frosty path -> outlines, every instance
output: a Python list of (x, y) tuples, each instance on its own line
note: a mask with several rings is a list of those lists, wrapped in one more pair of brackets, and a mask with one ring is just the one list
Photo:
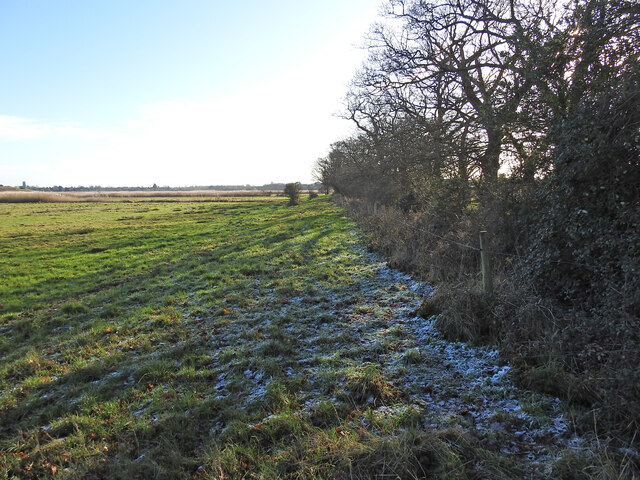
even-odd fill
[[(385, 378), (401, 393), (402, 403), (395, 405), (378, 405), (377, 399), (372, 396), (367, 399), (380, 419), (396, 414), (398, 409), (411, 408), (418, 412), (421, 427), (439, 429), (457, 427), (469, 432), (489, 447), (516, 459), (525, 466), (532, 479), (549, 475), (550, 463), (561, 450), (580, 441), (572, 435), (570, 424), (562, 415), (560, 401), (552, 397), (519, 390), (510, 380), (509, 367), (500, 363), (498, 351), (485, 347), (471, 347), (459, 342), (450, 342), (442, 338), (433, 325), (433, 320), (417, 317), (413, 314), (424, 298), (432, 293), (430, 286), (386, 266), (385, 262), (373, 254), (359, 252), (366, 256), (368, 263), (351, 290), (329, 296), (333, 309), (329, 314), (341, 321), (319, 324), (316, 333), (305, 342), (309, 357), (299, 359), (299, 365), (307, 365), (300, 373), (307, 378), (325, 378), (331, 375), (324, 364), (317, 365), (314, 359), (339, 356), (344, 360), (379, 365)], [(307, 406), (319, 401), (310, 395)], [(333, 337), (336, 342), (317, 341)], [(345, 375), (335, 380), (345, 383)]]
[[(267, 408), (262, 419), (248, 423), (249, 432), (267, 430), (282, 421), (284, 415), (293, 415), (323, 429), (334, 425), (339, 434), (372, 435), (388, 439), (406, 430), (432, 432), (436, 435), (463, 435), (471, 442), (463, 449), (473, 452), (473, 465), (464, 466), (485, 478), (549, 478), (554, 462), (569, 449), (580, 448), (582, 440), (574, 436), (570, 423), (563, 415), (561, 402), (555, 398), (518, 389), (511, 381), (509, 367), (500, 362), (499, 351), (486, 347), (475, 347), (445, 340), (434, 327), (433, 320), (417, 317), (414, 313), (424, 299), (432, 294), (432, 287), (390, 268), (378, 256), (363, 251), (355, 240), (350, 250), (338, 256), (321, 260), (316, 269), (332, 262), (350, 272), (348, 284), (324, 286), (309, 277), (303, 294), (286, 296), (255, 279), (255, 308), (238, 318), (238, 328), (223, 328), (216, 331), (211, 367), (220, 372), (215, 379), (216, 401), (251, 413)], [(211, 429), (226, 438), (234, 425), (220, 422)], [(295, 395), (288, 394), (295, 385)]]

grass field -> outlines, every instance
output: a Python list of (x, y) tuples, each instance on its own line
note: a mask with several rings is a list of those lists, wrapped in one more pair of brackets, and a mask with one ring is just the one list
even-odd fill
[[(542, 452), (539, 440), (522, 441), (523, 417), (547, 438), (552, 435), (540, 428), (553, 403), (530, 395), (516, 416), (486, 409), (490, 395), (503, 406), (516, 401), (502, 389), (489, 390), (498, 380), (478, 381), (479, 373), (466, 367), (436, 363), (435, 357), (453, 352), (445, 343), (431, 343), (432, 358), (425, 355), (428, 337), (418, 349), (419, 324), (411, 331), (408, 298), (413, 294), (392, 272), (374, 264), (361, 248), (354, 226), (323, 196), (289, 208), (284, 201), (255, 203), (179, 202), (0, 204), (0, 477), (7, 478), (365, 478), (537, 478), (520, 462), (528, 451)], [(488, 425), (483, 434), (468, 434), (472, 411), (476, 422)], [(460, 346), (456, 352), (477, 363), (478, 352)], [(461, 384), (476, 381), (476, 391), (463, 393)], [(507, 444), (518, 449), (520, 457), (503, 453)], [(405, 324), (393, 323), (398, 311), (404, 312)], [(488, 377), (504, 373), (492, 366)]]
[[(175, 478), (224, 474), (238, 478), (245, 470), (278, 476), (290, 469), (285, 439), (291, 435), (313, 437), (310, 455), (326, 456), (324, 444), (338, 452), (345, 440), (334, 435), (343, 415), (323, 403), (318, 412), (324, 427), (310, 434), (311, 422), (296, 415), (296, 395), (305, 382), (286, 373), (296, 366), (297, 335), (288, 334), (291, 324), (323, 304), (327, 289), (349, 287), (354, 266), (349, 257), (352, 244), (347, 221), (324, 201), (313, 201), (294, 209), (278, 204), (83, 204), (25, 204), (0, 206), (0, 356), (0, 405), (2, 436), (1, 474), (10, 478), (40, 478), (55, 474), (75, 478)], [(269, 428), (252, 427), (271, 415)], [(317, 458), (309, 460), (312, 469), (325, 463)], [(261, 376), (270, 378), (268, 385), (255, 379)], [(296, 309), (282, 309), (294, 302)]]

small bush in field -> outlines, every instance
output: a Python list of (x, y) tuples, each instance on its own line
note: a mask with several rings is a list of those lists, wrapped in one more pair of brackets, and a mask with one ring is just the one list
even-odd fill
[(298, 181), (294, 183), (286, 183), (284, 190), (284, 194), (289, 197), (289, 205), (291, 206), (300, 204), (301, 185)]
[(309, 200), (317, 198), (319, 196), (317, 191), (311, 191), (309, 194)]

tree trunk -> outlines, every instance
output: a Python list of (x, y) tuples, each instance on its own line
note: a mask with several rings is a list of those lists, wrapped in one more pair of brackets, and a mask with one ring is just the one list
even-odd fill
[(486, 149), (481, 159), (480, 164), (482, 172), (482, 176), (484, 180), (491, 183), (497, 180), (500, 166), (500, 156), (502, 148), (503, 134), (500, 128), (488, 128), (487, 131), (488, 141)]

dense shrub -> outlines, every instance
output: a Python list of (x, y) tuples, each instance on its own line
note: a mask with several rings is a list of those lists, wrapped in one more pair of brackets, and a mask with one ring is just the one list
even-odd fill
[(289, 197), (289, 205), (291, 206), (298, 205), (300, 202), (301, 189), (301, 185), (298, 181), (294, 183), (287, 183), (284, 188), (284, 194)]
[[(468, 205), (446, 200), (450, 189), (430, 189), (431, 201), (420, 204), (420, 211), (406, 211), (394, 206), (378, 206), (375, 214), (371, 203), (364, 200), (342, 200), (364, 230), (370, 246), (387, 257), (391, 265), (411, 272), (435, 283), (439, 293), (432, 299), (427, 299), (418, 313), (424, 316), (438, 315), (436, 325), (449, 338), (474, 342), (494, 342), (500, 345), (503, 355), (516, 367), (517, 377), (524, 386), (561, 397), (586, 408), (581, 428), (594, 427), (594, 411), (600, 428), (632, 439), (640, 417), (640, 372), (632, 366), (640, 364), (640, 336), (637, 306), (640, 293), (639, 276), (629, 274), (638, 271), (638, 221), (627, 218), (620, 229), (621, 215), (601, 214), (586, 220), (567, 212), (567, 205), (580, 200), (574, 196), (562, 196), (563, 183), (553, 179), (525, 182), (515, 179), (501, 179), (488, 192), (479, 185), (471, 185)], [(481, 293), (478, 243), (478, 231), (485, 228), (491, 232), (495, 295)], [(487, 208), (476, 201), (484, 195)], [(588, 270), (580, 264), (588, 264), (595, 268)]]

